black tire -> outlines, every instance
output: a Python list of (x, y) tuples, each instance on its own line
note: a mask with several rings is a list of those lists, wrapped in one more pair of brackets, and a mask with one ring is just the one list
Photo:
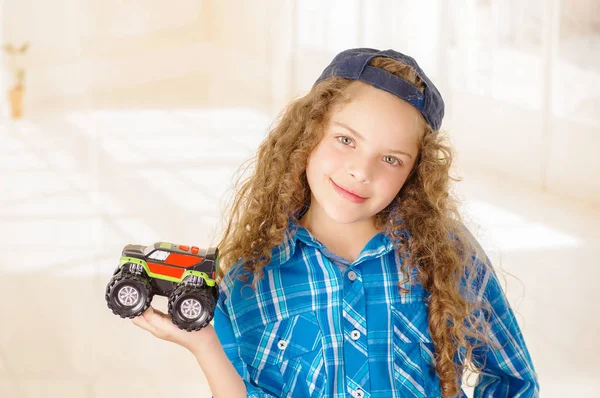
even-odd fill
[(176, 325), (181, 329), (189, 331), (194, 331), (199, 330), (207, 326), (213, 318), (216, 301), (211, 288), (182, 284), (177, 287), (169, 298), (168, 307), (168, 311), (172, 321)]
[(152, 291), (150, 283), (146, 277), (142, 275), (132, 274), (125, 272), (121, 272), (111, 278), (107, 286), (105, 297), (108, 306), (114, 314), (118, 315), (123, 318), (133, 318), (142, 314), (150, 305), (152, 298)]

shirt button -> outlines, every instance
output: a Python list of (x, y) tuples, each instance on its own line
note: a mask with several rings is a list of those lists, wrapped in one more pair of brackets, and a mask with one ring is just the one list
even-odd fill
[(361, 389), (357, 389), (356, 391), (355, 389), (354, 396), (356, 398), (362, 398), (364, 397), (364, 393)]
[(280, 340), (277, 345), (280, 350), (284, 350), (287, 347), (288, 343), (288, 342), (284, 340)]
[(350, 335), (351, 339), (356, 341), (357, 340), (360, 338), (360, 332), (357, 330), (353, 330)]
[(356, 273), (353, 271), (349, 271), (347, 275), (350, 281), (354, 281), (356, 278)]

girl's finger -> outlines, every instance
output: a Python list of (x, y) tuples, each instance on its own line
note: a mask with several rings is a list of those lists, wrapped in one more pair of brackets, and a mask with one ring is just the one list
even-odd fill
[(170, 340), (173, 332), (174, 326), (169, 316), (159, 310), (152, 307), (150, 307), (141, 315), (145, 320), (155, 336), (166, 340)]
[(150, 306), (143, 314), (137, 317), (133, 318), (132, 322), (137, 326), (153, 334), (156, 334), (156, 330), (153, 326), (151, 322), (148, 321), (148, 312), (152, 310)]
[(186, 348), (190, 345), (187, 342), (191, 336), (190, 334), (177, 328), (168, 315), (150, 306), (147, 310), (139, 316), (133, 319), (133, 323), (137, 326), (149, 332), (156, 337), (168, 341), (176, 343)]
[(166, 319), (170, 319), (167, 315), (159, 310), (154, 308), (151, 306), (141, 315), (151, 324), (156, 325), (157, 323), (162, 321), (162, 319), (160, 318)]
[(132, 323), (137, 326), (145, 330), (150, 331), (149, 329), (150, 327), (145, 319), (140, 315), (132, 319)]
[(144, 319), (150, 326), (154, 328), (159, 327), (160, 323), (165, 315), (160, 311), (155, 309), (151, 306), (141, 315)]

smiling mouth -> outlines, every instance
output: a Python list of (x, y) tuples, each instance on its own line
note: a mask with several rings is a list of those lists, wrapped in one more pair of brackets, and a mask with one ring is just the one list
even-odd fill
[(352, 192), (338, 185), (331, 179), (330, 180), (331, 182), (338, 193), (347, 199), (351, 200), (351, 201), (360, 203), (365, 201), (367, 198), (363, 197)]

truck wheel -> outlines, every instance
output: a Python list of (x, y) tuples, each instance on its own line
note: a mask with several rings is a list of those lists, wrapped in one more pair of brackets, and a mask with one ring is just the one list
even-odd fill
[(175, 290), (171, 296), (168, 303), (168, 311), (173, 323), (181, 329), (189, 331), (199, 330), (208, 325), (213, 318), (216, 301), (210, 291), (205, 287), (200, 287), (189, 285), (180, 285)]
[(106, 289), (106, 293), (105, 297), (109, 308), (117, 315), (123, 318), (133, 318), (142, 314), (149, 306), (152, 298), (151, 287), (150, 283), (147, 278), (141, 275), (125, 273), (119, 273), (111, 279)]

